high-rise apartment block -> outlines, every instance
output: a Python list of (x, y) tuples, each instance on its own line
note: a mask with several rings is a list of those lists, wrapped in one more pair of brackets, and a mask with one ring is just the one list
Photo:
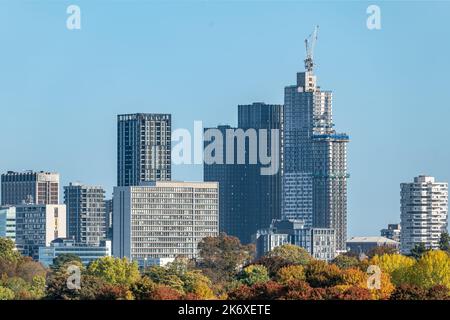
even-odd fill
[(45, 246), (49, 246), (52, 241), (57, 238), (66, 236), (66, 205), (32, 205), (20, 205), (16, 206), (16, 246), (21, 253), (31, 257), (37, 261), (39, 258), (39, 247)]
[(98, 186), (90, 186), (77, 183), (72, 183), (64, 187), (64, 202), (66, 206), (67, 214), (67, 237), (76, 241), (77, 244), (81, 244), (94, 246), (98, 246), (102, 240), (105, 240), (107, 235), (107, 218), (105, 208), (105, 192), (103, 188)]
[(146, 183), (139, 186), (115, 187), (113, 199), (113, 255), (117, 257), (126, 257), (143, 265), (150, 261), (161, 259), (178, 257), (193, 258), (197, 257), (197, 245), (203, 238), (218, 236), (219, 203), (218, 186), (217, 182), (180, 182), (159, 181)]
[(145, 114), (139, 113), (137, 114), (118, 115), (118, 186), (131, 186), (138, 185), (142, 182), (155, 181), (164, 181), (171, 180), (171, 114)]
[(420, 244), (424, 244), (426, 248), (433, 249), (439, 248), (439, 241), (442, 233), (447, 231), (448, 207), (448, 183), (440, 182), (436, 182), (434, 177), (422, 175), (414, 178), (414, 183), (401, 183), (401, 225), (400, 248), (402, 254), (409, 254), (413, 248)]
[[(210, 145), (216, 144), (216, 153), (223, 155), (213, 162), (204, 161), (204, 181), (219, 181), (220, 205), (220, 231), (239, 238), (244, 243), (250, 243), (258, 229), (267, 227), (273, 219), (279, 219), (281, 215), (281, 147), (282, 105), (271, 105), (263, 103), (254, 103), (250, 105), (238, 105), (238, 127), (222, 126), (205, 129), (205, 134), (213, 130), (220, 132), (222, 139), (218, 142), (216, 137), (208, 141), (208, 134), (205, 135), (205, 152)], [(269, 165), (260, 159), (261, 154), (272, 157), (272, 165), (275, 169), (269, 174), (263, 174), (261, 170)], [(243, 161), (239, 161), (238, 152), (244, 153)], [(276, 146), (276, 151), (273, 155), (272, 146)], [(256, 161), (250, 160), (253, 155)], [(241, 138), (237, 137), (241, 134)]]
[(382, 229), (380, 232), (381, 237), (382, 236), (400, 243), (401, 225), (399, 224), (388, 224), (388, 226), (386, 229)]
[(350, 140), (346, 133), (337, 133), (334, 129), (334, 124), (332, 120), (332, 92), (322, 90), (317, 84), (317, 79), (314, 74), (312, 56), (308, 55), (305, 64), (306, 71), (297, 73), (297, 84), (285, 88), (283, 150), (283, 200), (282, 211), (283, 219), (299, 219), (305, 221), (305, 227), (324, 228), (331, 228), (336, 230), (336, 245), (338, 250), (345, 250), (345, 246), (347, 231), (347, 180), (349, 176), (347, 170), (346, 144)]
[(10, 171), (1, 175), (1, 205), (41, 204), (59, 204), (59, 173), (24, 171), (26, 172), (16, 172)]

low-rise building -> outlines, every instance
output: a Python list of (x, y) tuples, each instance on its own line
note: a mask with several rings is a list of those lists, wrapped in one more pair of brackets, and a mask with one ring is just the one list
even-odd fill
[(330, 261), (336, 257), (336, 237), (334, 229), (324, 228), (305, 228), (303, 220), (273, 220), (269, 228), (259, 230), (256, 236), (257, 257), (261, 257), (274, 249), (274, 248), (284, 244), (293, 244), (304, 248), (316, 259)]
[(52, 241), (49, 246), (39, 247), (39, 260), (43, 265), (47, 267), (53, 264), (53, 260), (59, 256), (63, 254), (73, 254), (79, 257), (84, 265), (88, 265), (91, 262), (106, 256), (111, 256), (111, 241), (101, 241), (99, 246), (93, 246), (84, 244), (76, 243), (75, 240), (62, 238), (59, 238)]
[(399, 247), (399, 242), (389, 239), (385, 237), (373, 236), (367, 237), (353, 237), (347, 241), (347, 250), (353, 253), (358, 254), (368, 254), (372, 250), (377, 247), (389, 247), (393, 248), (398, 251)]
[(395, 241), (400, 242), (401, 226), (400, 224), (388, 224), (388, 228), (384, 229), (381, 230), (380, 233), (381, 236)]

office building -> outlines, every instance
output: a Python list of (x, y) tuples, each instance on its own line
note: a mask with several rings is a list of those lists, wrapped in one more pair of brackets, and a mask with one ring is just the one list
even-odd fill
[(105, 240), (107, 235), (107, 218), (105, 208), (105, 192), (103, 188), (98, 186), (90, 186), (77, 183), (72, 183), (64, 187), (64, 202), (66, 206), (67, 214), (67, 237), (74, 240), (78, 244), (82, 244), (92, 246), (98, 246), (102, 240)]
[(7, 173), (1, 175), (1, 205), (40, 204), (38, 205), (53, 204), (59, 204), (59, 173), (41, 172), (35, 172), (31, 171), (19, 172), (8, 171)]
[(382, 229), (380, 232), (380, 235), (387, 238), (395, 241), (399, 243), (400, 243), (401, 225), (399, 224), (388, 224), (388, 226), (386, 229)]
[(140, 114), (118, 115), (118, 186), (131, 186), (138, 185), (142, 182), (155, 181), (166, 181), (171, 180), (171, 114)]
[(414, 182), (404, 183), (401, 184), (401, 224), (400, 247), (402, 254), (409, 254), (413, 248), (423, 243), (427, 249), (439, 249), (439, 241), (442, 233), (447, 231), (448, 207), (448, 183), (440, 182), (436, 182), (434, 177), (422, 175), (414, 178)]
[(302, 247), (309, 252), (312, 257), (319, 260), (330, 261), (337, 256), (335, 230), (328, 228), (313, 228), (305, 227), (305, 224), (303, 220), (273, 220), (269, 228), (258, 230), (256, 237), (256, 241), (257, 257), (261, 257), (280, 245), (287, 244), (292, 244)]
[(145, 183), (140, 186), (114, 187), (113, 200), (113, 255), (117, 257), (125, 257), (137, 262), (142, 266), (153, 259), (182, 257), (187, 258), (197, 258), (197, 245), (204, 237), (214, 237), (219, 235), (218, 224), (219, 207), (218, 186), (217, 182), (180, 182), (158, 181)]
[[(222, 126), (205, 129), (205, 133), (214, 130), (221, 133), (222, 139), (220, 143), (214, 139), (205, 139), (205, 151), (211, 144), (216, 144), (218, 151), (222, 156), (213, 162), (204, 161), (204, 181), (219, 181), (220, 207), (220, 231), (239, 238), (242, 243), (250, 243), (257, 230), (268, 226), (273, 219), (281, 219), (281, 156), (282, 106), (259, 103), (254, 103), (250, 105), (238, 105), (238, 127)], [(270, 165), (261, 160), (261, 155), (272, 156)], [(262, 170), (270, 166), (274, 169), (266, 175)], [(244, 153), (243, 161), (239, 161), (239, 151)], [(228, 139), (230, 133), (234, 135), (232, 139)], [(272, 146), (277, 150), (273, 155)], [(238, 138), (239, 134), (242, 134), (242, 139)], [(232, 150), (233, 156), (229, 154)]]
[(61, 237), (66, 237), (66, 205), (18, 205), (16, 208), (16, 248), (24, 255), (29, 256), (36, 260), (39, 260), (39, 247), (45, 246), (49, 246), (54, 239)]
[(16, 235), (16, 211), (15, 207), (7, 206), (3, 206), (5, 207), (0, 207), (0, 238), (7, 238), (13, 240), (11, 241), (15, 241)]
[[(347, 172), (347, 166), (346, 145), (349, 140), (348, 134), (335, 132), (332, 117), (332, 92), (323, 90), (317, 85), (317, 78), (313, 71), (314, 64), (312, 55), (309, 50), (305, 62), (305, 72), (297, 73), (297, 84), (285, 87), (283, 150), (283, 190), (282, 213), (283, 219), (300, 219), (304, 221), (306, 228), (331, 228), (336, 230), (336, 245), (338, 250), (344, 251), (347, 231), (347, 180), (349, 176)], [(316, 31), (307, 42), (307, 48), (313, 46), (317, 36)]]
[(375, 249), (377, 247), (389, 247), (398, 250), (399, 248), (399, 243), (393, 240), (384, 237), (371, 236), (367, 237), (353, 237), (346, 242), (347, 250), (352, 253), (357, 254), (365, 254), (365, 255), (369, 254), (371, 250)]
[(66, 254), (72, 254), (78, 256), (83, 264), (86, 266), (90, 263), (96, 260), (107, 256), (111, 256), (111, 241), (102, 240), (98, 246), (91, 246), (89, 245), (76, 243), (76, 240), (61, 238), (59, 238), (52, 241), (49, 246), (39, 247), (39, 261), (46, 267), (50, 267), (53, 263), (54, 259), (61, 255)]

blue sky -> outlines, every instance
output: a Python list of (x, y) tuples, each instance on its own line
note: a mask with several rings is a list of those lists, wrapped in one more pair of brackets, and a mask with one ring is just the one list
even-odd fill
[[(334, 91), (334, 118), (337, 130), (349, 133), (348, 162), (350, 171), (348, 209), (349, 235), (376, 235), (385, 224), (399, 222), (399, 184), (423, 173), (436, 176), (441, 181), (450, 181), (450, 153), (449, 144), (450, 92), (448, 88), (450, 71), (450, 2), (440, 1), (314, 1), (94, 1), (38, 1), (0, 0), (0, 171), (29, 169), (59, 171), (64, 185), (71, 181), (103, 185), (110, 194), (116, 179), (116, 115), (120, 113), (149, 112), (173, 113), (173, 128), (192, 128), (194, 120), (203, 120), (204, 126), (237, 123), (237, 105), (260, 101), (283, 104), (283, 87), (295, 83), (296, 72), (303, 70), (304, 39), (316, 24), (321, 25), (315, 58), (321, 88)], [(174, 178), (178, 180), (202, 180), (202, 166), (173, 166)], [(69, 31), (66, 27), (66, 8), (71, 3), (81, 7), (82, 30)], [(366, 29), (366, 9), (369, 4), (378, 4), (381, 8), (382, 30)]]

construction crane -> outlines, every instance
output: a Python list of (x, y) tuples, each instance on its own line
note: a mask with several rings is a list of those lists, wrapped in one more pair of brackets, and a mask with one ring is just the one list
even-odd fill
[(319, 26), (317, 24), (314, 29), (313, 33), (308, 36), (309, 37), (305, 39), (306, 53), (305, 66), (306, 71), (311, 72), (313, 71), (314, 64), (313, 59), (314, 48), (317, 40)]

